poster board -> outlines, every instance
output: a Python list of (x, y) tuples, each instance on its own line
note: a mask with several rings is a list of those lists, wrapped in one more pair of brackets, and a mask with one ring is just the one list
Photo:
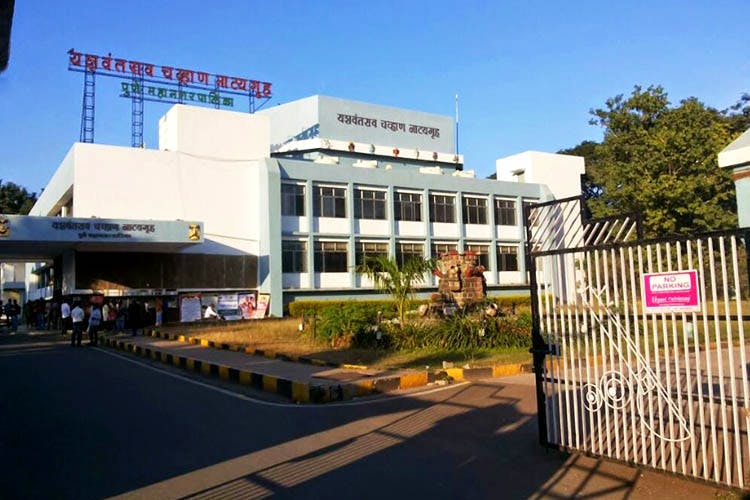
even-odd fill
[(250, 292), (248, 293), (242, 293), (238, 294), (238, 305), (242, 319), (253, 319), (256, 308), (257, 301), (255, 292)]
[(200, 294), (194, 295), (184, 295), (180, 296), (180, 322), (186, 322), (199, 321), (202, 317), (201, 298)]
[(258, 294), (257, 304), (256, 309), (253, 316), (254, 319), (261, 319), (265, 317), (268, 311), (270, 303), (270, 294)]
[(238, 309), (238, 294), (226, 294), (224, 295), (218, 295), (216, 309), (218, 310)]
[(242, 319), (239, 311), (238, 296), (237, 292), (231, 294), (222, 294), (218, 295), (216, 305), (216, 310), (222, 319), (229, 320), (229, 321)]

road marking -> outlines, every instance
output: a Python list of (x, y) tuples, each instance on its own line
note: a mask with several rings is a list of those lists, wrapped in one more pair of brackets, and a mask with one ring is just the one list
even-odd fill
[(468, 385), (468, 382), (449, 385), (428, 390), (393, 396), (388, 398), (381, 398), (364, 401), (357, 401), (337, 403), (315, 404), (305, 404), (279, 403), (255, 398), (241, 394), (177, 374), (169, 372), (119, 354), (113, 353), (98, 347), (93, 349), (105, 354), (179, 380), (199, 386), (225, 395), (256, 404), (274, 407), (299, 408), (314, 408), (316, 409), (334, 407), (344, 407), (357, 406), (388, 402), (400, 399), (417, 396), (427, 395)]

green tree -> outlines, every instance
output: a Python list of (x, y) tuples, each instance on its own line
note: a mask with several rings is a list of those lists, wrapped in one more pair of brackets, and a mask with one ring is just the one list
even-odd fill
[(413, 257), (409, 259), (401, 266), (396, 259), (383, 256), (367, 257), (363, 264), (356, 267), (357, 272), (365, 275), (372, 279), (375, 288), (392, 296), (395, 300), (400, 324), (404, 325), (407, 302), (414, 296), (414, 285), (424, 282), (425, 274), (432, 271), (435, 266), (433, 260)]
[(592, 150), (594, 161), (586, 169), (592, 183), (601, 188), (600, 196), (593, 197), (588, 204), (596, 217), (636, 211), (643, 213), (645, 236), (650, 237), (736, 227), (736, 204), (733, 184), (729, 172), (718, 167), (717, 153), (732, 141), (732, 116), (706, 106), (695, 98), (686, 99), (671, 108), (666, 91), (658, 85), (644, 89), (637, 85), (630, 97), (619, 95), (606, 101), (604, 108), (592, 110), (592, 124), (604, 127), (604, 140)]
[[(589, 140), (584, 140), (583, 142), (571, 148), (561, 150), (556, 153), (561, 154), (579, 156), (584, 158), (587, 172), (595, 169), (599, 162), (598, 153), (599, 143)], [(582, 177), (582, 193), (587, 201), (588, 200), (599, 197), (602, 193), (602, 187), (595, 183), (586, 172)]]
[(5, 214), (28, 214), (37, 199), (36, 194), (28, 192), (26, 189), (12, 182), (4, 182), (0, 178), (0, 213)]

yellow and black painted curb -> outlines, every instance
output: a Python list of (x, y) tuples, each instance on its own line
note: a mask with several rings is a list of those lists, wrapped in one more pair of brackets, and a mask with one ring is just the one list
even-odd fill
[(358, 397), (427, 385), (431, 381), (438, 380), (435, 376), (426, 372), (376, 378), (345, 384), (317, 385), (238, 369), (183, 356), (177, 356), (152, 347), (146, 347), (113, 337), (102, 339), (104, 345), (177, 367), (249, 386), (259, 390), (279, 395), (297, 403), (324, 403), (349, 400)]
[(368, 366), (352, 364), (339, 364), (309, 357), (291, 355), (273, 351), (260, 349), (225, 343), (221, 343), (201, 338), (167, 333), (156, 330), (151, 330), (146, 333), (153, 337), (168, 340), (177, 341), (223, 350), (227, 350), (265, 357), (271, 359), (276, 359), (324, 367), (329, 367), (354, 370), (365, 370)]
[[(153, 347), (146, 347), (115, 337), (104, 337), (104, 345), (184, 369), (250, 386), (256, 389), (279, 395), (297, 403), (324, 403), (349, 400), (359, 397), (421, 387), (439, 381), (471, 381), (523, 373), (532, 371), (531, 363), (502, 365), (480, 368), (449, 368), (435, 372), (419, 371), (369, 379), (343, 384), (326, 384), (318, 385), (242, 370), (183, 356), (176, 356)], [(262, 352), (248, 350), (222, 343), (218, 348), (238, 352), (243, 352), (258, 355), (266, 355)], [(192, 338), (190, 343), (217, 348), (216, 342)], [(152, 336), (184, 342), (188, 341), (183, 336), (169, 335), (155, 335), (152, 331)], [(300, 361), (286, 356), (265, 356), (288, 361)], [(343, 368), (349, 365), (335, 365)]]
[[(369, 367), (364, 365), (348, 364), (339, 364), (309, 357), (291, 355), (273, 351), (259, 349), (226, 343), (221, 343), (201, 338), (167, 333), (156, 330), (151, 330), (146, 333), (153, 337), (167, 340), (176, 341), (222, 350), (227, 350), (265, 357), (271, 359), (294, 362), (318, 366), (354, 370), (365, 370)], [(495, 365), (490, 367), (472, 368), (450, 368), (432, 373), (430, 383), (436, 380), (448, 378), (459, 381), (468, 381), (494, 377), (507, 376), (533, 372), (533, 363), (516, 363), (512, 364)]]

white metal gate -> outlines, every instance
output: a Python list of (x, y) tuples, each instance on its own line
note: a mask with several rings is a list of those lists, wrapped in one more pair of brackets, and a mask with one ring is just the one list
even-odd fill
[(750, 229), (705, 234), (696, 237), (641, 241), (638, 217), (626, 216), (587, 221), (582, 215), (584, 206), (580, 197), (526, 207), (527, 250), (532, 292), (534, 354), (542, 444), (603, 456), (741, 488), (750, 485), (750, 406), (748, 402), (748, 347), (744, 330), (750, 327), (750, 301), (747, 245)]

